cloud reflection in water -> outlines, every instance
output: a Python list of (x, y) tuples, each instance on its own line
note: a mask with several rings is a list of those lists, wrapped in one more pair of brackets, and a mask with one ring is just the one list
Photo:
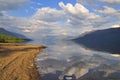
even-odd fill
[[(78, 79), (82, 80), (82, 78), (87, 80), (88, 77), (94, 77), (95, 73), (97, 75), (96, 78), (96, 79), (100, 78), (99, 75), (101, 76), (101, 79), (106, 79), (113, 76), (111, 74), (117, 75), (116, 74), (117, 74), (116, 72), (120, 72), (120, 68), (119, 70), (120, 65), (119, 60), (120, 62), (120, 58), (119, 56), (115, 56), (111, 54), (103, 52), (92, 51), (88, 49), (86, 49), (70, 41), (60, 40), (60, 38), (52, 37), (54, 38), (50, 40), (52, 41), (45, 40), (43, 40), (48, 38), (42, 38), (42, 40), (38, 39), (36, 39), (35, 43), (33, 42), (34, 45), (37, 41), (38, 43), (36, 44), (43, 44), (48, 46), (48, 48), (44, 50), (45, 51), (41, 54), (37, 56), (36, 61), (37, 66), (41, 75), (42, 75), (43, 79), (51, 79), (55, 78), (56, 80), (60, 80), (57, 78), (63, 78), (64, 75), (70, 75), (74, 74), (77, 78)], [(58, 76), (57, 72), (60, 72)], [(105, 74), (101, 74), (102, 71)], [(119, 75), (118, 78), (119, 80)], [(46, 41), (48, 42), (45, 42)]]

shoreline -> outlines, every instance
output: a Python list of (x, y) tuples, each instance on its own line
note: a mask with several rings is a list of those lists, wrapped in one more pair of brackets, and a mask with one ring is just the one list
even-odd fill
[(0, 80), (41, 80), (41, 78), (38, 72), (37, 68), (35, 64), (35, 59), (36, 55), (43, 51), (44, 48), (47, 48), (44, 46), (35, 46), (28, 44), (21, 44), (5, 43), (0, 43)]

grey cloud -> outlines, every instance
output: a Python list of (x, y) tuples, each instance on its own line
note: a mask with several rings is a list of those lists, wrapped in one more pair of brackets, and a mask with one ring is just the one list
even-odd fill
[(120, 16), (119, 18), (120, 14), (120, 10), (114, 8), (115, 6), (119, 6), (120, 5), (116, 5), (120, 3), (120, 0), (88, 0), (90, 1), (86, 0), (82, 1), (84, 0), (77, 0), (77, 2), (82, 4), (85, 5), (86, 5), (92, 8), (93, 12), (93, 13), (97, 14), (101, 16), (100, 21), (99, 19), (97, 20), (96, 18), (94, 26), (95, 25), (101, 26), (104, 24), (101, 24), (101, 22), (105, 24), (111, 23), (115, 24), (113, 23), (120, 20)]
[(112, 4), (120, 4), (120, 0), (101, 0), (101, 1)]
[(32, 18), (35, 19), (42, 20), (48, 22), (54, 22), (62, 20), (66, 19), (65, 18), (65, 14), (62, 10), (52, 9), (48, 7), (46, 7), (44, 8), (38, 9), (36, 13)]
[(0, 0), (0, 11), (11, 10), (16, 9), (21, 6), (21, 5), (26, 3), (30, 1), (27, 0)]
[(24, 18), (17, 17), (11, 16), (7, 14), (7, 11), (11, 10), (15, 10), (21, 7), (23, 7), (21, 6), (30, 2), (29, 0), (0, 0), (0, 27), (2, 27), (6, 29), (14, 32), (18, 32), (22, 33), (22, 31), (26, 30), (26, 27), (23, 26), (27, 26), (29, 22), (28, 19)]
[(120, 2), (120, 0), (77, 0), (77, 2), (82, 4), (85, 5), (92, 7), (94, 9), (99, 9), (104, 7), (102, 6), (110, 6), (114, 7), (115, 6), (119, 6)]
[(0, 16), (3, 16), (3, 13), (0, 13)]
[(19, 18), (8, 15), (5, 13), (1, 13), (0, 20), (0, 27), (2, 27), (10, 31), (17, 32), (22, 32), (23, 28), (22, 29), (23, 24), (25, 27), (26, 23), (28, 23), (27, 19), (23, 18)]
[(103, 6), (103, 8), (95, 11), (108, 15), (110, 15), (118, 12), (119, 11), (111, 7), (105, 6)]
[(105, 6), (101, 9), (94, 10), (98, 13), (100, 13), (104, 16), (102, 16), (104, 21), (106, 19), (108, 23), (113, 23), (113, 24), (118, 21), (120, 20), (120, 16), (119, 18), (120, 14), (120, 10), (118, 10), (114, 8), (106, 6)]

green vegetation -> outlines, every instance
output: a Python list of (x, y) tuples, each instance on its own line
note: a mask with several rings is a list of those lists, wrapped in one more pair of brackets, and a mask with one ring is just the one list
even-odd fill
[(13, 36), (0, 33), (0, 43), (20, 43), (26, 41), (24, 39), (17, 37)]

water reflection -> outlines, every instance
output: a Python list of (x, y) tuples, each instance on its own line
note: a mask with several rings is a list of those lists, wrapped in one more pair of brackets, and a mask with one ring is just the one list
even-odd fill
[(53, 37), (48, 37), (50, 38), (37, 39), (31, 43), (36, 44), (41, 44), (49, 46), (47, 47), (49, 48), (45, 49), (43, 53), (38, 55), (36, 59), (36, 63), (40, 73), (43, 79), (44, 80), (63, 80), (64, 76), (67, 75), (75, 75), (75, 77), (79, 80), (109, 80), (109, 79), (113, 80), (117, 79), (116, 80), (120, 79), (120, 77), (116, 75), (120, 75), (120, 57), (117, 55), (100, 52), (94, 51), (89, 50), (84, 48), (79, 45), (78, 45), (71, 41), (60, 40), (59, 38)]

